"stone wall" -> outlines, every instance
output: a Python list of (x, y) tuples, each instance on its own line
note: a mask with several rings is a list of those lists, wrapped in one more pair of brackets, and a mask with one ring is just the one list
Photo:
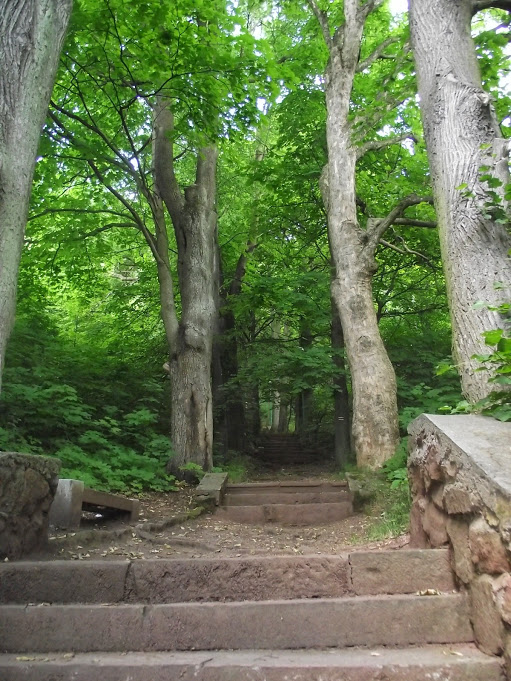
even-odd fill
[(469, 590), (471, 599), (471, 617), (478, 646), (487, 653), (507, 656), (508, 678), (511, 676), (511, 423), (502, 423), (490, 418), (476, 415), (455, 415), (451, 416), (423, 415), (410, 424), (410, 451), (408, 467), (412, 498), (411, 521), (411, 544), (416, 547), (436, 547), (450, 545), (454, 572), (461, 586)]
[(58, 459), (7, 452), (0, 452), (0, 559), (16, 559), (39, 549), (46, 543), (48, 535), (48, 513), (56, 491), (61, 463)]

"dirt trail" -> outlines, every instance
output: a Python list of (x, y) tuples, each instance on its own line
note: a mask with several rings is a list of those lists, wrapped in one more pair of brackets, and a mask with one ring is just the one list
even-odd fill
[[(150, 494), (141, 497), (141, 513), (138, 523), (131, 526), (118, 520), (90, 519), (83, 522), (80, 530), (75, 532), (55, 531), (51, 533), (48, 549), (34, 558), (42, 560), (62, 559), (81, 560), (105, 560), (163, 558), (232, 557), (269, 554), (274, 555), (337, 554), (357, 547), (372, 548), (400, 548), (408, 544), (408, 535), (376, 542), (367, 542), (367, 530), (377, 519), (361, 514), (356, 514), (342, 521), (315, 527), (284, 527), (274, 524), (254, 526), (217, 519), (214, 514), (206, 513), (194, 518), (190, 517), (195, 507), (193, 488), (185, 488), (177, 492)], [(253, 476), (252, 481), (267, 479), (305, 480), (332, 479), (332, 474), (313, 467), (302, 467), (295, 469), (283, 469)]]

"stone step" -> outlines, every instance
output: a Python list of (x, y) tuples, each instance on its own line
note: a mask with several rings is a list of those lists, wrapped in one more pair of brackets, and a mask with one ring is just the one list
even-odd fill
[(240, 493), (227, 490), (223, 500), (223, 505), (230, 506), (262, 505), (275, 504), (284, 504), (337, 503), (343, 501), (351, 501), (351, 495), (348, 491), (341, 488), (340, 491), (332, 492), (301, 492), (293, 493), (276, 491), (274, 492), (266, 492), (254, 491), (250, 493), (242, 492)]
[(37, 603), (154, 603), (298, 599), (405, 593), (433, 590), (450, 593), (455, 587), (447, 550), (358, 551), (338, 556), (253, 556), (238, 558), (166, 559), (123, 561), (65, 561), (0, 563), (0, 603), (20, 604)]
[(252, 483), (229, 483), (226, 487), (226, 491), (233, 492), (240, 494), (245, 493), (250, 494), (256, 492), (272, 492), (291, 493), (289, 494), (316, 492), (335, 492), (349, 489), (347, 481), (343, 480), (333, 482), (329, 481), (320, 480), (311, 482), (295, 481), (275, 481)]
[(326, 524), (342, 520), (353, 515), (353, 507), (351, 499), (336, 503), (279, 504), (270, 504), (235, 506), (221, 506), (216, 509), (215, 514), (216, 519), (248, 524), (256, 524), (275, 523), (286, 526), (310, 526)]
[(191, 603), (148, 605), (3, 605), (0, 620), (0, 652), (11, 653), (159, 651), (186, 650), (305, 649), (318, 647), (387, 646), (422, 645), (426, 643), (460, 643), (474, 641), (469, 621), (468, 600), (462, 593), (430, 596), (406, 595), (382, 596), (366, 596), (333, 599), (252, 601), (229, 603)]
[(428, 678), (443, 681), (502, 681), (502, 670), (499, 660), (481, 653), (471, 645), (453, 645), (448, 647), (431, 646), (403, 649), (377, 649), (315, 650), (286, 652), (277, 650), (158, 653), (98, 653), (70, 655), (54, 654), (47, 656), (32, 655), (19, 658), (11, 655), (0, 655), (0, 678), (4, 681), (125, 681), (169, 681), (176, 678), (182, 681), (282, 681), (286, 679), (297, 681), (374, 681), (378, 679), (389, 681), (423, 681)]

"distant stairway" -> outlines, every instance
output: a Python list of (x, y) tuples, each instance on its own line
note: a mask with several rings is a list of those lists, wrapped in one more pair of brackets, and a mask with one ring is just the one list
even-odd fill
[(283, 466), (307, 464), (319, 461), (323, 457), (324, 459), (324, 454), (308, 444), (297, 435), (293, 434), (288, 434), (266, 433), (260, 437), (257, 456), (258, 461), (271, 467), (276, 468)]
[(276, 523), (283, 525), (319, 525), (343, 519), (353, 514), (352, 496), (345, 481), (333, 482), (324, 481), (304, 482), (287, 481), (282, 482), (247, 483), (241, 484), (228, 484), (221, 504), (216, 512), (217, 517), (248, 524)]
[(405, 551), (355, 552), (340, 556), (284, 556), (219, 559), (76, 562), (0, 563), (0, 680), (5, 681), (261, 681), (503, 681), (500, 660), (482, 654), (474, 647), (466, 595), (455, 592), (446, 551)]

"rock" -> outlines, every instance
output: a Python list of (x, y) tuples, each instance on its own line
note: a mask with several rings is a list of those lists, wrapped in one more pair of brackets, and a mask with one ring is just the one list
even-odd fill
[(48, 530), (48, 512), (56, 490), (60, 465), (60, 461), (53, 458), (6, 452), (0, 454), (0, 558), (17, 559), (42, 547), (47, 540)]
[(426, 502), (425, 497), (416, 497), (412, 503), (410, 511), (410, 546), (413, 548), (429, 548), (429, 541), (423, 527), (423, 519)]
[(474, 570), (469, 543), (468, 523), (465, 520), (454, 517), (448, 517), (446, 528), (453, 550), (453, 564), (454, 570), (458, 578), (465, 584), (469, 584), (474, 576)]
[(444, 489), (443, 501), (445, 510), (450, 514), (464, 514), (469, 513), (473, 510), (475, 505), (470, 492), (464, 489), (461, 489), (455, 484), (446, 485)]
[(423, 528), (429, 539), (430, 546), (433, 548), (437, 548), (448, 543), (448, 536), (446, 527), (447, 519), (447, 515), (437, 508), (433, 502), (427, 502), (424, 512), (423, 521)]
[(505, 573), (497, 578), (494, 583), (494, 590), (498, 609), (501, 617), (507, 624), (511, 624), (511, 574)]
[(502, 653), (504, 646), (504, 642), (505, 628), (499, 611), (496, 602), (496, 598), (493, 578), (488, 575), (483, 575), (473, 580), (471, 587), (471, 619), (473, 624), (476, 641), (481, 650), (488, 654), (498, 655)]
[(469, 541), (472, 561), (476, 566), (478, 573), (499, 574), (511, 570), (504, 546), (498, 533), (488, 525), (484, 518), (480, 517), (474, 520), (470, 525), (469, 530)]

